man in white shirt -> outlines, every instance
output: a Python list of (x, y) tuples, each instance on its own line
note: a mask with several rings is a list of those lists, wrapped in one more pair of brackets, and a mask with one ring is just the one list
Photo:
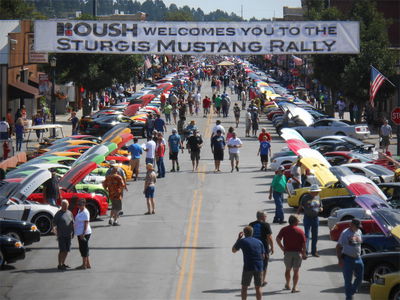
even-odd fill
[(151, 137), (148, 137), (147, 142), (145, 146), (144, 152), (145, 150), (146, 152), (146, 165), (149, 164), (149, 163), (154, 164), (155, 154), (156, 144), (152, 139)]
[(222, 127), (221, 122), (222, 121), (218, 120), (216, 121), (216, 125), (213, 127), (212, 134), (211, 138), (216, 135), (218, 130), (220, 130), (223, 136), (225, 135), (225, 130), (223, 126)]
[(227, 144), (227, 146), (229, 150), (229, 156), (231, 163), (231, 172), (233, 172), (234, 168), (234, 164), (236, 160), (236, 167), (235, 165), (236, 171), (239, 171), (239, 148), (242, 147), (242, 142), (237, 136), (236, 132), (233, 132), (232, 134), (232, 138), (230, 138)]
[(4, 116), (1, 122), (0, 120), (0, 139), (3, 140), (7, 140), (9, 137), (9, 129), (10, 127), (8, 123), (5, 118)]

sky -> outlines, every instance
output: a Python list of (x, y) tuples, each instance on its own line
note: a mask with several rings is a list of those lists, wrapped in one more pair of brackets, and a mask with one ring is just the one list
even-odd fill
[(206, 13), (220, 9), (229, 13), (233, 12), (240, 16), (241, 14), (241, 5), (243, 5), (243, 15), (244, 19), (249, 19), (254, 16), (259, 19), (265, 18), (269, 19), (274, 17), (282, 17), (283, 11), (283, 6), (296, 7), (301, 7), (301, 0), (196, 0), (163, 0), (167, 7), (174, 2), (179, 7), (186, 5), (192, 8), (197, 8), (199, 7)]

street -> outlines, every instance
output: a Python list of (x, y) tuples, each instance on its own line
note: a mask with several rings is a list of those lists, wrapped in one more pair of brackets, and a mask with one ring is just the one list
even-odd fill
[[(28, 247), (27, 258), (10, 266), (0, 273), (0, 299), (237, 299), (240, 295), (240, 280), (243, 261), (241, 252), (233, 254), (231, 248), (243, 226), (255, 220), (257, 210), (267, 210), (267, 221), (272, 222), (274, 211), (274, 202), (268, 199), (269, 186), (274, 172), (260, 171), (260, 161), (257, 155), (258, 143), (256, 138), (244, 138), (244, 110), (237, 131), (244, 144), (240, 152), (240, 171), (231, 173), (226, 151), (221, 173), (214, 173), (214, 164), (210, 147), (210, 134), (217, 118), (214, 114), (208, 118), (194, 117), (205, 142), (201, 154), (199, 170), (193, 173), (188, 152), (180, 154), (181, 172), (167, 173), (165, 178), (158, 180), (156, 187), (156, 215), (145, 216), (146, 206), (143, 191), (143, 180), (129, 183), (123, 202), (124, 215), (120, 220), (121, 227), (109, 226), (106, 218), (91, 223), (94, 231), (89, 242), (92, 270), (73, 270), (81, 261), (75, 237), (72, 250), (67, 259), (70, 270), (63, 272), (57, 271), (57, 242), (55, 236), (44, 236), (40, 242)], [(342, 272), (338, 266), (334, 248), (336, 244), (330, 240), (326, 220), (321, 218), (318, 247), (321, 258), (309, 257), (302, 265), (299, 284), (300, 294), (294, 296), (284, 289), (284, 273), (283, 254), (275, 242), (275, 237), (283, 225), (271, 224), (276, 252), (271, 256), (267, 277), (268, 284), (263, 288), (263, 295), (267, 298), (279, 300), (299, 297), (311, 299), (344, 299)], [(285, 144), (276, 134), (274, 128), (263, 119), (262, 123), (272, 135), (272, 152), (280, 150)], [(369, 299), (369, 285), (364, 282), (361, 292), (355, 295), (355, 299)], [(226, 130), (235, 124), (232, 112), (229, 117), (221, 119)], [(202, 95), (212, 94), (208, 81), (203, 86)], [(285, 220), (294, 211), (285, 204)], [(144, 158), (142, 157), (140, 177), (144, 177)], [(256, 298), (253, 286), (249, 291), (249, 298)], [(173, 126), (169, 124), (166, 140)], [(169, 172), (171, 165), (168, 160), (166, 167)]]

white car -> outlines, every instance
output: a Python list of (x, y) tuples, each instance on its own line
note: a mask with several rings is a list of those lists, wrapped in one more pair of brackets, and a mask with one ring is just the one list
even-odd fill
[(51, 177), (51, 173), (47, 170), (38, 170), (38, 171), (25, 178), (20, 182), (15, 182), (15, 180), (3, 181), (0, 187), (0, 218), (15, 220), (25, 221), (33, 223), (36, 225), (41, 234), (46, 234), (51, 233), (53, 217), (60, 208), (49, 205), (30, 202), (25, 200), (33, 191)]
[(346, 167), (350, 169), (354, 174), (361, 175), (365, 176), (373, 181), (373, 182), (378, 183), (384, 183), (393, 182), (394, 176), (394, 172), (382, 166), (374, 164), (368, 163), (350, 163), (341, 165), (342, 167)]
[(304, 138), (308, 140), (312, 140), (328, 135), (334, 135), (349, 136), (358, 139), (362, 140), (367, 138), (371, 135), (368, 126), (362, 124), (352, 125), (348, 124), (342, 120), (332, 118), (328, 118), (319, 120), (312, 124), (308, 126), (299, 126), (292, 128), (299, 132)]
[(271, 170), (275, 171), (279, 168), (278, 167), (282, 165), (282, 164), (293, 163), (298, 160), (298, 156), (293, 156), (293, 155), (291, 156), (283, 156), (277, 157), (271, 160), (270, 166)]
[(371, 217), (365, 209), (361, 208), (347, 208), (343, 209), (340, 209), (333, 212), (331, 216), (328, 217), (328, 226), (330, 230), (335, 226), (337, 222), (354, 219), (354, 218), (363, 219), (371, 219)]

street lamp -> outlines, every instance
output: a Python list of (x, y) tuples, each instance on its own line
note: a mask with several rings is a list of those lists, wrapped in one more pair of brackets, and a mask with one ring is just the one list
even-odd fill
[[(52, 81), (51, 100), (51, 108), (50, 106), (52, 124), (55, 124), (56, 122), (56, 108), (55, 89), (55, 73), (56, 63), (56, 59), (54, 56), (50, 58), (50, 62), (51, 72)], [(53, 132), (53, 137), (56, 137), (56, 131), (54, 127)]]

